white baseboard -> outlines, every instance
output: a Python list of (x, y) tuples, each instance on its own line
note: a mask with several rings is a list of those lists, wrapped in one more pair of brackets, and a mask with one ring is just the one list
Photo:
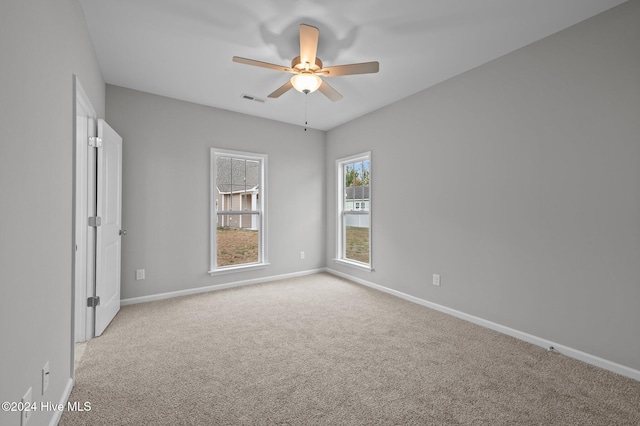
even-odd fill
[(156, 294), (153, 295), (122, 299), (120, 303), (122, 306), (160, 300), (176, 297), (196, 294), (219, 290), (242, 286), (269, 282), (284, 279), (309, 275), (326, 271), (322, 267), (321, 269), (317, 269), (279, 275), (268, 277), (245, 280), (222, 284), (196, 288)]
[[(59, 402), (59, 404), (65, 407), (66, 410), (68, 400), (74, 385), (74, 379), (70, 378), (69, 379), (66, 386), (62, 396)], [(54, 410), (54, 414), (49, 423), (49, 426), (54, 426), (58, 425), (64, 410)]]
[(334, 275), (353, 281), (357, 283), (392, 295), (423, 306), (457, 317), (470, 322), (519, 339), (547, 349), (552, 348), (556, 351), (564, 355), (636, 380), (640, 382), (640, 371), (578, 350), (549, 340), (545, 339), (496, 323), (422, 299), (340, 272), (330, 268), (325, 268), (325, 271)]

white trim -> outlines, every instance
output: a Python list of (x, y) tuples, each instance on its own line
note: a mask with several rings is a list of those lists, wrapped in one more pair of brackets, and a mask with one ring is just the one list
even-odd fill
[[(336, 233), (336, 248), (335, 252), (336, 260), (347, 265), (359, 267), (361, 269), (373, 270), (373, 253), (372, 249), (373, 245), (372, 236), (373, 218), (372, 220), (373, 207), (371, 200), (373, 199), (372, 188), (372, 179), (373, 175), (372, 168), (372, 154), (370, 150), (362, 153), (340, 158), (335, 160), (335, 168), (337, 175)], [(369, 161), (369, 196), (368, 200), (369, 206), (367, 211), (350, 211), (349, 214), (365, 214), (369, 216), (369, 262), (366, 267), (358, 265), (357, 263), (351, 263), (350, 260), (345, 258), (346, 251), (344, 237), (344, 178), (343, 165), (347, 163), (358, 161), (358, 160)]]
[(214, 291), (243, 286), (270, 282), (285, 279), (304, 276), (324, 272), (325, 268), (316, 269), (292, 273), (260, 278), (238, 281), (222, 284), (182, 290), (126, 299), (121, 300), (121, 306), (142, 303), (159, 300)]
[(73, 208), (72, 219), (73, 223), (72, 250), (72, 291), (71, 368), (71, 377), (74, 378), (74, 362), (73, 355), (75, 342), (85, 341), (93, 337), (93, 309), (86, 306), (86, 298), (94, 295), (95, 263), (95, 233), (88, 228), (86, 218), (95, 214), (95, 150), (88, 148), (88, 136), (96, 136), (96, 112), (77, 75), (73, 75), (74, 104), (73, 113), (73, 193), (72, 198)]
[(368, 264), (360, 262), (343, 259), (334, 258), (333, 260), (339, 264), (359, 269), (360, 270), (368, 271), (370, 272), (374, 271), (372, 267)]
[(70, 378), (67, 382), (67, 384), (64, 390), (61, 398), (59, 404), (64, 406), (65, 410), (54, 410), (54, 413), (49, 423), (49, 426), (56, 426), (59, 422), (61, 418), (63, 412), (66, 410), (69, 397), (71, 393), (74, 386), (74, 379)]
[(222, 267), (208, 272), (212, 276), (221, 275), (236, 272), (243, 272), (251, 270), (264, 269), (271, 264), (267, 263), (256, 263), (254, 264), (246, 264), (235, 266)]
[(556, 351), (564, 355), (636, 380), (640, 382), (640, 371), (567, 346), (536, 336), (490, 321), (441, 305), (382, 286), (329, 268), (325, 268), (326, 272), (352, 281), (357, 283), (392, 295), (403, 299), (453, 316), (507, 335), (547, 349), (553, 348)]

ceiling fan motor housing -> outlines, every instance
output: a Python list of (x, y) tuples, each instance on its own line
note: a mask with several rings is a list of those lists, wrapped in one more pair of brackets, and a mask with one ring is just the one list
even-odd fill
[[(301, 57), (297, 56), (292, 60), (291, 64), (291, 68), (292, 68), (298, 71), (302, 71), (306, 70), (306, 64), (301, 62)], [(323, 63), (317, 56), (315, 59), (315, 64), (309, 64), (309, 71), (316, 72), (323, 68)]]

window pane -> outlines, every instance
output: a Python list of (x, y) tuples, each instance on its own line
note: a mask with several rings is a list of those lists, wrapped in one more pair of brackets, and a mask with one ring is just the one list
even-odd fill
[(231, 182), (234, 186), (234, 191), (240, 191), (244, 190), (245, 185), (246, 181), (246, 172), (245, 165), (246, 161), (243, 159), (233, 158), (232, 161), (232, 177), (231, 175), (232, 182)]
[(238, 266), (266, 263), (268, 257), (266, 251), (267, 245), (262, 231), (265, 226), (266, 216), (263, 210), (266, 188), (264, 188), (261, 181), (266, 172), (266, 155), (249, 153), (216, 151), (212, 148), (212, 156), (214, 171), (212, 188), (215, 211), (212, 212), (214, 225), (212, 227), (212, 246), (211, 273), (217, 268), (231, 268)]
[(338, 251), (338, 258), (365, 264), (371, 266), (370, 227), (370, 218), (369, 214), (371, 205), (370, 182), (371, 163), (369, 153), (366, 153), (359, 157), (338, 161), (338, 178), (341, 186), (337, 189), (342, 192), (339, 202), (339, 224), (338, 229), (340, 233), (337, 238), (339, 242)]
[(217, 267), (253, 263), (259, 262), (259, 247), (258, 214), (226, 214), (228, 215), (219, 214), (216, 238), (217, 244)]
[(217, 157), (216, 161), (217, 167), (216, 186), (218, 190), (219, 199), (217, 202), (218, 211), (232, 211), (255, 210), (260, 188), (260, 174), (261, 162), (258, 160), (249, 160), (237, 158), (221, 157)]
[(345, 213), (344, 218), (344, 239), (345, 249), (344, 258), (369, 264), (369, 215), (358, 215)]
[[(229, 193), (231, 190), (230, 186), (231, 184), (231, 158), (225, 157), (217, 157), (216, 160), (217, 175), (216, 178), (216, 185), (220, 193)], [(224, 209), (228, 209), (226, 205)]]
[(361, 160), (345, 164), (343, 169), (344, 173), (343, 179), (344, 185), (344, 210), (349, 211), (359, 209), (369, 210), (365, 207), (369, 198), (369, 179), (370, 177), (369, 160)]

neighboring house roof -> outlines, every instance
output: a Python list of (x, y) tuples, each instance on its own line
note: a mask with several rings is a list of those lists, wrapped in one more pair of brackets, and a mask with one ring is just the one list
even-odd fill
[(346, 200), (369, 200), (369, 185), (365, 186), (351, 186), (346, 188)]
[(217, 188), (220, 193), (236, 193), (257, 191), (259, 184), (259, 177), (260, 165), (256, 162), (250, 161), (246, 161), (242, 159), (233, 159), (229, 157), (218, 157), (216, 161), (217, 174), (216, 179), (216, 184)]
[(230, 190), (231, 185), (222, 185), (222, 190), (221, 187), (217, 185), (216, 188), (217, 189), (219, 194), (231, 194), (231, 193), (235, 194), (250, 193), (259, 192), (259, 186), (256, 186), (251, 188), (247, 187), (247, 188), (242, 187), (242, 189), (238, 189), (234, 184), (234, 190), (232, 193)]

